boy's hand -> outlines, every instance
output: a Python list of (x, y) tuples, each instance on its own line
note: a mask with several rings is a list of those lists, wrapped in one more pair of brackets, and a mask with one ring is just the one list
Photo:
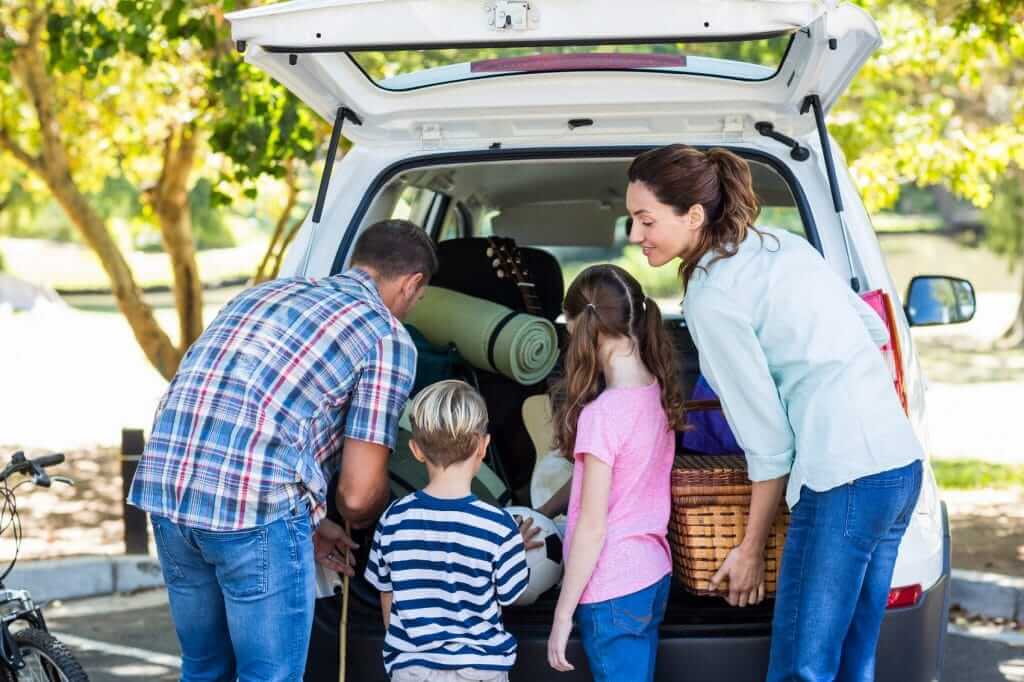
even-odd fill
[(545, 545), (544, 541), (535, 539), (541, 533), (541, 529), (533, 526), (533, 519), (529, 517), (523, 518), (517, 515), (515, 517), (519, 524), (519, 531), (523, 539), (526, 551), (542, 547)]
[(354, 543), (342, 526), (324, 518), (313, 534), (314, 550), (315, 559), (324, 566), (329, 569), (350, 577), (354, 576), (355, 559), (351, 551), (358, 548), (358, 544)]

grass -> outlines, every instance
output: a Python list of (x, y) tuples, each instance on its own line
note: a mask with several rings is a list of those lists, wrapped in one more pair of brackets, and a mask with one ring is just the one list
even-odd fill
[(872, 223), (876, 231), (880, 233), (891, 232), (928, 232), (940, 230), (944, 225), (941, 215), (931, 214), (902, 214), (882, 212), (872, 215)]
[(1005, 488), (1019, 486), (1024, 486), (1024, 465), (997, 464), (976, 460), (955, 460), (933, 459), (931, 463), (937, 482), (941, 488), (950, 489)]

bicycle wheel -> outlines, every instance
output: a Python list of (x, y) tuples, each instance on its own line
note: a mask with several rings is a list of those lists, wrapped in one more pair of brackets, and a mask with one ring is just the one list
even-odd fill
[(27, 666), (13, 675), (18, 682), (88, 682), (88, 677), (84, 670), (65, 645), (48, 633), (34, 628), (29, 628), (14, 633), (14, 639)]

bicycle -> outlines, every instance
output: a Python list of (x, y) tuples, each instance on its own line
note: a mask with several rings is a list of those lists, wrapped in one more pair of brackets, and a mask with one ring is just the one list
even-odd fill
[[(88, 682), (88, 675), (66, 646), (49, 633), (41, 608), (35, 604), (28, 591), (6, 588), (4, 581), (16, 565), (21, 543), (22, 533), (15, 492), (26, 483), (48, 488), (54, 481), (73, 486), (71, 478), (60, 476), (50, 477), (44, 469), (63, 463), (64, 454), (52, 454), (30, 459), (21, 452), (14, 452), (10, 462), (0, 473), (0, 535), (10, 528), (15, 540), (15, 552), (10, 564), (0, 577), (0, 682)], [(12, 486), (7, 482), (15, 474), (23, 474), (27, 478)]]

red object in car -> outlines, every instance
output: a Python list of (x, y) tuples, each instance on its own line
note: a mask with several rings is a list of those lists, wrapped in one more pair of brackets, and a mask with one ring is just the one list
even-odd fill
[(903, 608), (916, 605), (923, 593), (921, 585), (915, 584), (916, 585), (892, 588), (889, 593), (886, 609)]
[(686, 55), (656, 54), (609, 53), (569, 53), (567, 54), (540, 54), (516, 57), (490, 59), (472, 62), (470, 68), (472, 73), (493, 72), (514, 72), (630, 69), (651, 68), (677, 68), (686, 66)]
[(895, 322), (895, 311), (892, 299), (887, 292), (877, 289), (860, 295), (877, 313), (887, 326), (891, 341), (881, 349), (889, 367), (893, 378), (895, 388), (905, 412), (909, 415), (909, 409), (903, 365), (902, 349), (898, 332)]

